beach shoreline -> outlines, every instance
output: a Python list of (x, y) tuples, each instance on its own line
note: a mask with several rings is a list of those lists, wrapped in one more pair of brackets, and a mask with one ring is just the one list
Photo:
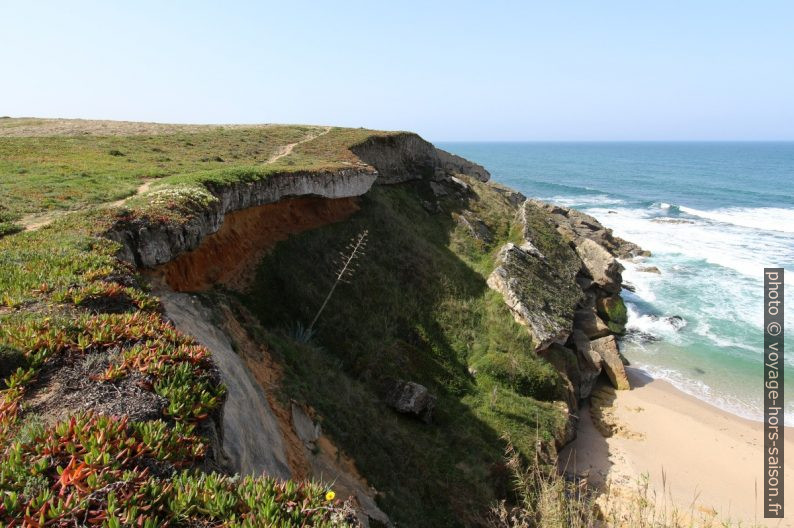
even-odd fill
[[(656, 502), (702, 517), (716, 513), (717, 519), (770, 526), (794, 526), (794, 503), (788, 497), (785, 504), (787, 519), (764, 519), (761, 505), (763, 490), (763, 423), (734, 415), (686, 393), (665, 380), (653, 378), (638, 368), (626, 367), (632, 389), (628, 391), (617, 391), (600, 382), (589, 404), (581, 408), (576, 439), (560, 451), (559, 460), (564, 471), (587, 479), (589, 483), (609, 493), (613, 497), (635, 495), (642, 475), (648, 474), (649, 496), (657, 496)], [(786, 490), (794, 489), (794, 462), (789, 455), (784, 464), (784, 485)], [(794, 430), (787, 426), (784, 432), (786, 451), (794, 454)]]

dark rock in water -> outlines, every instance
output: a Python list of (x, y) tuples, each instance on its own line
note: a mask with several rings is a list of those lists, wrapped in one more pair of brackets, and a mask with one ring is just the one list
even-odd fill
[(622, 288), (633, 293), (637, 292), (636, 291), (636, 287), (632, 284), (628, 282), (623, 282), (622, 284)]
[(386, 398), (386, 403), (400, 413), (411, 414), (418, 417), (428, 424), (431, 420), (432, 414), (436, 401), (436, 397), (423, 385), (413, 382), (401, 380), (396, 380)]
[(642, 266), (637, 268), (637, 271), (642, 272), (648, 273), (661, 274), (661, 272), (658, 267), (654, 266)]
[(666, 317), (663, 319), (666, 321), (677, 330), (679, 330), (686, 326), (687, 324), (686, 320), (683, 317), (676, 315), (672, 316)]
[(698, 367), (696, 367), (693, 369), (695, 373), (702, 375), (706, 373), (704, 370)]
[(661, 340), (659, 337), (649, 333), (637, 330), (628, 330), (625, 337), (627, 339), (640, 344), (645, 343), (660, 341)]

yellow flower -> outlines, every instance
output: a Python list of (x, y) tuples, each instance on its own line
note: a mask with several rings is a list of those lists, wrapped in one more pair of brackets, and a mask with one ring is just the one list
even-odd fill
[(325, 497), (326, 501), (333, 501), (335, 498), (335, 492), (331, 490), (330, 490), (326, 493)]

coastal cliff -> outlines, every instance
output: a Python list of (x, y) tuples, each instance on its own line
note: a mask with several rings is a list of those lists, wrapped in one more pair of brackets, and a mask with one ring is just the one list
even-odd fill
[[(30, 462), (62, 460), (39, 452), (20, 435), (30, 422), (37, 424), (32, 438), (71, 437), (58, 423), (86, 410), (73, 423), (89, 432), (102, 425), (145, 445), (151, 441), (150, 427), (162, 427), (161, 451), (142, 451), (128, 462), (130, 470), (146, 460), (155, 475), (134, 472), (134, 491), (184, 478), (192, 486), (208, 486), (204, 477), (181, 475), (182, 468), (300, 481), (317, 480), (317, 487), (295, 492), (306, 504), (322, 502), (324, 488), (349, 501), (315, 511), (322, 521), (340, 524), (434, 526), (482, 525), (493, 502), (509, 497), (510, 475), (503, 458), (506, 439), (527, 459), (539, 454), (549, 462), (575, 435), (579, 405), (603, 373), (617, 389), (629, 388), (615, 336), (623, 333), (627, 313), (620, 296), (622, 268), (617, 260), (642, 254), (641, 248), (618, 238), (592, 218), (576, 211), (535, 201), (491, 182), (486, 168), (435, 148), (415, 134), (325, 129), (291, 144), (286, 156), (270, 165), (164, 178), (118, 207), (94, 208), (79, 221), (69, 214), (42, 230), (4, 237), (3, 281), (11, 284), (0, 312), (5, 328), (1, 351), (22, 366), (3, 383), (3, 442), (18, 442)], [(337, 289), (338, 257), (356, 236), (367, 241), (356, 268)], [(108, 511), (107, 494), (96, 500), (77, 493), (73, 511)], [(9, 267), (23, 258), (47, 263), (36, 278)], [(21, 506), (0, 505), (0, 518), (13, 522)], [(173, 502), (158, 507), (152, 518), (172, 516)], [(111, 485), (121, 465), (103, 473), (103, 486)], [(7, 471), (0, 478), (14, 485), (29, 486)], [(30, 509), (37, 499), (22, 491), (19, 501)], [(100, 414), (119, 417), (124, 426), (101, 422)], [(112, 457), (128, 440), (101, 448)], [(174, 451), (179, 442), (193, 447), (189, 453)], [(328, 308), (315, 318), (328, 290)], [(41, 469), (41, 487), (52, 476)]]

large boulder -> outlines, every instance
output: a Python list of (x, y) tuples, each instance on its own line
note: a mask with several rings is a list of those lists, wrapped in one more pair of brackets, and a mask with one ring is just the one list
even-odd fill
[(605, 320), (607, 325), (611, 331), (617, 334), (625, 334), (625, 326), (628, 320), (627, 309), (625, 304), (619, 294), (615, 294), (611, 296), (600, 298), (596, 301), (596, 306), (598, 314)]
[(617, 340), (611, 335), (606, 337), (601, 338), (591, 341), (590, 345), (593, 350), (599, 354), (602, 359), (601, 365), (614, 387), (619, 390), (629, 390), (630, 386), (623, 362), (618, 350)]
[(575, 248), (585, 268), (595, 283), (607, 292), (616, 293), (620, 291), (622, 279), (621, 274), (623, 267), (603, 246), (590, 239), (582, 239)]
[(544, 349), (553, 343), (564, 344), (573, 328), (573, 313), (581, 295), (572, 278), (568, 279), (560, 276), (541, 253), (533, 245), (517, 246), (511, 242), (502, 247), (497, 257), (497, 266), (488, 278), (487, 285), (501, 294), (517, 322), (527, 327), (532, 337), (536, 350)]
[(401, 413), (414, 415), (429, 424), (432, 417), (432, 412), (435, 406), (436, 398), (425, 386), (411, 381), (397, 380), (392, 385), (391, 389), (388, 393), (386, 399), (386, 403), (397, 411)]
[(611, 332), (606, 323), (599, 317), (594, 309), (580, 309), (575, 312), (574, 317), (574, 327), (582, 332), (590, 339), (595, 339), (609, 335)]

